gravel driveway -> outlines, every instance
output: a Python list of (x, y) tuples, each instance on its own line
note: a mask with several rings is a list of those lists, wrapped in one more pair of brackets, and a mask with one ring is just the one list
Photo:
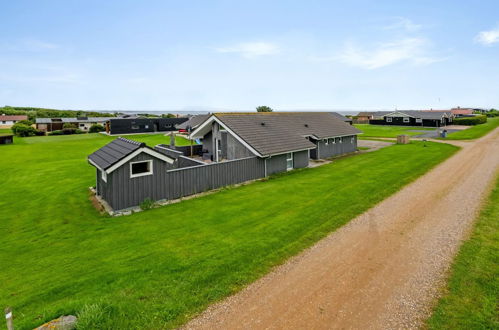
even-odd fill
[(385, 329), (418, 328), (429, 314), (430, 307), (445, 281), (445, 275), (462, 239), (466, 237), (495, 176), (499, 169), (499, 128), (484, 137), (474, 142), (457, 142), (463, 149), (416, 181), (352, 221), (239, 293), (211, 307), (185, 327), (195, 329), (353, 329)]

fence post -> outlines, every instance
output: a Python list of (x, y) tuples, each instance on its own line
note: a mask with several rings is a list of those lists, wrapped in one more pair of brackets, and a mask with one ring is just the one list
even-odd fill
[(14, 329), (13, 324), (12, 309), (9, 307), (5, 309), (5, 316), (7, 325), (7, 329), (9, 330), (13, 330)]

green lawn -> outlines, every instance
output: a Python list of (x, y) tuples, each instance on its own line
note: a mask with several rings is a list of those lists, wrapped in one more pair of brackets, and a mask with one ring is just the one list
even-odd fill
[[(98, 215), (88, 199), (88, 187), (94, 185), (95, 169), (86, 163), (86, 156), (112, 139), (95, 133), (94, 135), (18, 139), (17, 144), (1, 146), (0, 171), (3, 175), (0, 193), (0, 307), (13, 306), (16, 329), (29, 329), (63, 314), (80, 315), (80, 328), (154, 329), (178, 326), (210, 304), (240, 289), (292, 255), (297, 253), (396, 191), (454, 153), (458, 148), (447, 144), (431, 143), (425, 148), (418, 142), (407, 145), (397, 145), (374, 152), (345, 157), (318, 168), (298, 170), (266, 180), (128, 216), (110, 217)], [(133, 136), (138, 140), (157, 143), (161, 136)]]
[(461, 131), (449, 134), (446, 139), (455, 140), (467, 140), (480, 138), (486, 134), (499, 126), (499, 117), (492, 118), (488, 118), (487, 123), (474, 126), (468, 129)]
[(405, 134), (412, 136), (424, 134), (422, 132), (418, 132), (413, 130), (418, 130), (431, 131), (436, 129), (434, 128), (423, 127), (415, 126), (397, 126), (381, 125), (359, 124), (355, 124), (353, 125), (364, 133), (358, 136), (362, 139), (368, 137), (385, 137), (394, 138), (398, 135)]
[(499, 285), (499, 177), (496, 186), (489, 199), (487, 204), (480, 215), (470, 239), (463, 244), (455, 260), (451, 270), (451, 274), (448, 286), (444, 295), (440, 300), (432, 316), (427, 323), (428, 327), (432, 329), (499, 329), (498, 303)]

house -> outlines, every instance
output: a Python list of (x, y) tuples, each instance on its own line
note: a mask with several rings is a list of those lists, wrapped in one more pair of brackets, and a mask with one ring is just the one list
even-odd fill
[(16, 123), (23, 120), (28, 120), (28, 116), (24, 115), (7, 115), (4, 114), (0, 115), (0, 128), (10, 128)]
[(201, 115), (195, 115), (191, 117), (186, 121), (176, 126), (180, 133), (181, 132), (186, 132), (195, 130), (199, 125), (209, 118), (210, 114), (203, 114)]
[(74, 117), (72, 118), (36, 118), (36, 128), (41, 131), (50, 132), (56, 130), (61, 130), (66, 123), (70, 123), (77, 128), (83, 131), (88, 131), (92, 125), (97, 124), (104, 126), (105, 124), (111, 117)]
[(369, 121), (370, 124), (381, 125), (415, 126), (436, 127), (446, 126), (453, 122), (454, 115), (448, 111), (430, 111), (408, 110), (398, 110), (384, 115), (382, 119), (374, 119)]
[(176, 150), (174, 146), (161, 144), (151, 148), (144, 144), (119, 137), (95, 152), (88, 157), (88, 162), (96, 168), (96, 196), (114, 210), (122, 210), (138, 206), (145, 200), (171, 200), (218, 188), (266, 177), (272, 174), (309, 166), (309, 158), (325, 158), (350, 152), (356, 151), (358, 130), (326, 112), (320, 113), (240, 113), (214, 114), (209, 117), (194, 130), (190, 135), (202, 138), (205, 162), (201, 157), (187, 157), (182, 150)]
[(472, 116), (474, 111), (473, 109), (467, 108), (461, 108), (457, 107), (459, 108), (453, 108), (449, 110), (432, 110), (434, 109), (428, 110), (423, 110), (421, 111), (430, 112), (446, 112), (451, 114), (455, 117)]
[(106, 132), (111, 135), (126, 134), (149, 133), (159, 132), (174, 131), (178, 130), (176, 126), (188, 120), (188, 118), (184, 117), (182, 118), (111, 118), (105, 122)]
[(350, 152), (356, 151), (357, 145), (357, 135), (361, 131), (326, 112), (271, 112), (267, 113), (214, 113), (193, 131), (189, 137), (196, 139), (201, 139), (204, 151), (204, 157), (216, 162), (254, 156), (265, 159), (269, 170), (268, 174), (294, 168), (307, 167), (309, 158), (315, 159), (326, 158)]
[(374, 111), (370, 112), (359, 112), (356, 117), (356, 123), (369, 123), (369, 120), (375, 119), (373, 120), (381, 119), (384, 117), (383, 116), (390, 113), (390, 111)]

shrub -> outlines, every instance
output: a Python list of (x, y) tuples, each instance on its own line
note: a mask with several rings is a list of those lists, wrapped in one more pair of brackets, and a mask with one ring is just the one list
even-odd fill
[(486, 116), (489, 117), (498, 117), (499, 115), (499, 110), (493, 109), (492, 109), (486, 113)]
[(74, 132), (74, 134), (84, 134), (85, 132), (79, 129), (76, 129)]
[(23, 124), (29, 126), (30, 126), (34, 123), (28, 120), (22, 120), (20, 121), (19, 121), (15, 124)]
[(147, 210), (153, 208), (155, 204), (155, 202), (148, 198), (147, 198), (140, 204), (140, 208), (143, 210)]
[(28, 125), (21, 123), (15, 123), (11, 128), (12, 132), (17, 136), (22, 137), (32, 136), (36, 134), (36, 129)]
[(483, 124), (487, 122), (487, 117), (483, 115), (478, 115), (480, 116), (467, 117), (463, 117), (455, 118), (453, 124), (460, 125), (474, 125)]
[(61, 135), (63, 134), (62, 130), (55, 130), (53, 131), (48, 133), (48, 135)]
[(77, 129), (72, 127), (73, 128), (63, 128), (62, 130), (62, 134), (67, 135), (75, 134)]
[(63, 125), (63, 129), (75, 129), (77, 128), (75, 124), (69, 123), (64, 123)]
[(98, 124), (94, 124), (90, 127), (89, 132), (90, 133), (96, 133), (104, 131), (105, 129), (102, 125)]
[(45, 136), (45, 132), (40, 130), (36, 130), (35, 133), (36, 136)]

